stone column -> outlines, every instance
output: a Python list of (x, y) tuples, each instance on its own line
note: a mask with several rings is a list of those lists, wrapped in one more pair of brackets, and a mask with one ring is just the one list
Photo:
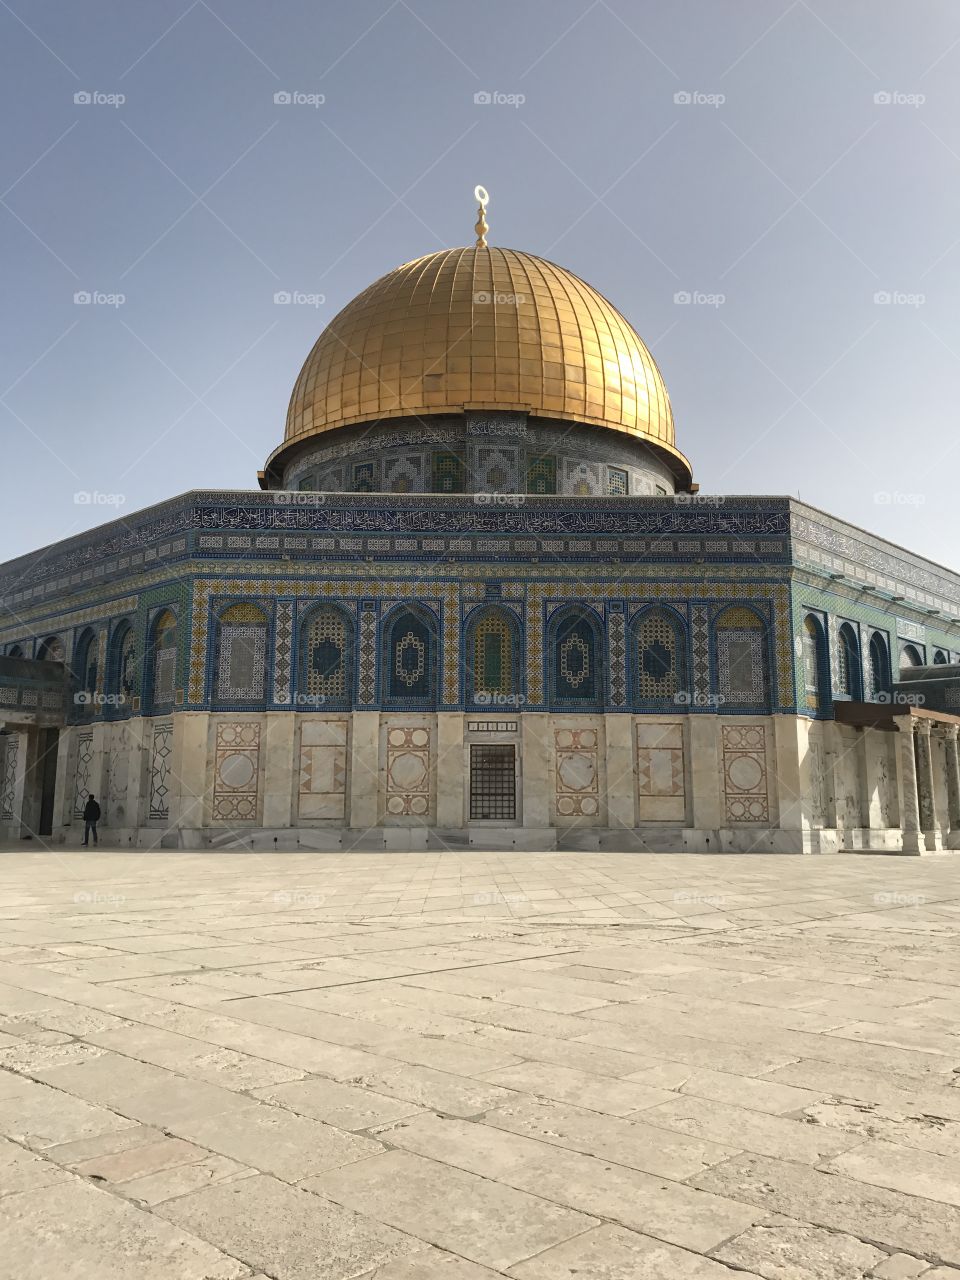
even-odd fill
[(900, 807), (900, 822), (902, 833), (902, 851), (912, 853), (923, 853), (926, 847), (920, 828), (917, 770), (914, 749), (914, 723), (911, 716), (898, 718), (898, 729), (900, 736), (899, 766), (901, 802)]
[(916, 727), (917, 765), (920, 825), (924, 835), (927, 851), (939, 851), (943, 849), (942, 834), (936, 809), (936, 804), (931, 737), (931, 726), (929, 720), (919, 720)]
[(614, 829), (630, 829), (636, 827), (636, 783), (634, 772), (632, 741), (632, 717), (625, 714), (609, 714), (605, 716), (607, 817), (607, 826)]
[(375, 711), (354, 711), (352, 719), (349, 812), (349, 828), (367, 830), (377, 827), (380, 786), (379, 739), (380, 729), (380, 714)]
[(551, 718), (548, 714), (526, 712), (521, 717), (522, 751), (522, 811), (524, 828), (550, 828), (550, 773), (551, 751), (550, 742)]
[(947, 848), (960, 848), (960, 751), (958, 751), (958, 737), (960, 726), (948, 723), (940, 728), (945, 741), (946, 767), (946, 777), (948, 800), (948, 832), (946, 838)]
[(710, 846), (702, 846), (712, 853), (716, 849), (715, 839), (718, 829), (724, 826), (723, 807), (722, 754), (720, 740), (720, 718), (712, 714), (703, 715), (691, 714), (689, 720), (690, 773), (692, 793), (693, 829), (704, 834), (704, 840), (710, 838)]
[(464, 799), (467, 762), (464, 747), (464, 716), (458, 712), (440, 712), (437, 716), (437, 815), (436, 824), (438, 828), (460, 830), (466, 826)]
[(286, 828), (293, 825), (293, 806), (294, 790), (299, 778), (299, 759), (295, 757), (295, 712), (267, 712), (262, 737), (262, 749), (264, 754), (262, 828)]

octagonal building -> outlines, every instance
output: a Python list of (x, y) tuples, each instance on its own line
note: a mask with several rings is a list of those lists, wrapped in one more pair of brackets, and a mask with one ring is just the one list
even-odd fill
[(0, 838), (77, 845), (88, 795), (102, 805), (101, 838), (111, 847), (318, 849), (572, 849), (812, 852), (869, 849), (922, 853), (959, 845), (960, 576), (791, 498), (701, 494), (678, 444), (665, 380), (639, 334), (609, 301), (572, 272), (529, 253), (477, 245), (433, 253), (390, 271), (346, 305), (319, 337), (294, 384), (283, 437), (250, 491), (195, 491), (0, 566)]

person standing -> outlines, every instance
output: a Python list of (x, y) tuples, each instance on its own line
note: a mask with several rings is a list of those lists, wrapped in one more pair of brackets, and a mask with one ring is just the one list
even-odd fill
[(88, 846), (90, 835), (92, 831), (94, 847), (98, 844), (97, 824), (101, 816), (101, 809), (93, 794), (89, 794), (83, 813), (84, 829), (83, 847)]

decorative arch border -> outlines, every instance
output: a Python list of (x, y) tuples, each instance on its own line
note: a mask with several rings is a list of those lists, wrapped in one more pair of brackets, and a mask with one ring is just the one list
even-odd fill
[[(545, 647), (542, 653), (542, 665), (547, 674), (547, 704), (551, 710), (575, 712), (580, 707), (587, 711), (602, 711), (608, 703), (609, 682), (608, 663), (608, 640), (604, 617), (598, 608), (584, 600), (574, 599), (563, 602), (551, 602), (547, 613), (544, 640)], [(600, 686), (595, 698), (579, 703), (575, 698), (566, 703), (555, 699), (552, 692), (555, 686), (556, 662), (555, 646), (552, 640), (563, 614), (579, 614), (587, 619), (594, 631), (596, 648), (595, 659), (597, 663)]]
[(507, 601), (498, 599), (485, 599), (463, 606), (463, 618), (461, 638), (461, 651), (464, 655), (460, 692), (464, 706), (474, 710), (478, 708), (473, 698), (473, 681), (470, 666), (470, 635), (484, 614), (494, 612), (503, 616), (511, 633), (513, 656), (515, 666), (512, 696), (517, 699), (517, 707), (524, 705), (526, 698), (526, 678), (527, 672), (525, 639), (523, 623), (518, 608)]
[[(332, 710), (353, 710), (357, 703), (358, 668), (356, 659), (358, 650), (356, 606), (341, 602), (316, 600), (296, 610), (295, 641), (292, 646), (292, 696), (284, 700), (291, 701), (295, 709), (306, 710), (314, 709), (309, 702), (301, 702), (300, 698), (305, 692), (302, 686), (307, 658), (306, 651), (308, 631), (315, 617), (325, 611), (331, 611), (342, 618), (344, 625), (345, 648), (343, 658), (346, 667), (345, 678), (345, 694), (343, 698), (326, 701), (322, 709), (328, 707)], [(275, 693), (275, 701), (281, 701)]]
[[(441, 617), (424, 599), (404, 598), (391, 603), (389, 608), (381, 611), (378, 646), (379, 654), (379, 705), (393, 709), (419, 710), (429, 712), (437, 711), (441, 705), (443, 686), (441, 665), (443, 660), (444, 636)], [(429, 675), (430, 693), (426, 699), (418, 698), (402, 699), (389, 694), (389, 641), (395, 618), (404, 612), (418, 616), (432, 634), (433, 646)]]
[[(681, 607), (670, 601), (631, 601), (627, 619), (626, 672), (630, 706), (635, 709), (684, 712), (694, 703), (692, 641), (690, 621), (686, 613)], [(679, 661), (677, 674), (680, 687), (677, 694), (686, 693), (686, 699), (677, 697), (669, 708), (663, 701), (640, 698), (637, 687), (638, 676), (637, 665), (638, 630), (647, 616), (654, 613), (666, 615), (677, 635)]]
[[(709, 611), (710, 692), (711, 710), (729, 714), (770, 714), (775, 709), (777, 701), (776, 689), (777, 685), (776, 677), (779, 646), (775, 637), (775, 622), (771, 617), (770, 603), (738, 597), (728, 598), (713, 605)], [(727, 611), (741, 609), (753, 614), (761, 625), (763, 633), (762, 653), (764, 665), (765, 697), (756, 703), (713, 704), (713, 699), (720, 697), (722, 692), (719, 687), (719, 669), (718, 622)]]

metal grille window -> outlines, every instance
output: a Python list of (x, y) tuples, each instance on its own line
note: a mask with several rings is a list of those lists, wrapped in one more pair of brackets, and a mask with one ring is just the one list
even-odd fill
[(511, 745), (473, 744), (470, 750), (470, 820), (495, 819), (516, 820), (516, 792), (515, 747)]

